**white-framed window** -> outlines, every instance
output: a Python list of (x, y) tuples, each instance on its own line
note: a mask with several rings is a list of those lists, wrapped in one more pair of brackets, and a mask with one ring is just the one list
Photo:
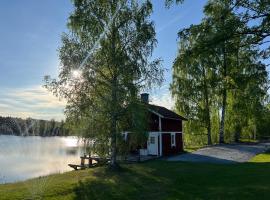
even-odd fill
[(128, 134), (130, 133), (126, 132), (124, 132), (123, 131), (122, 136), (125, 142), (126, 141), (128, 140)]
[(175, 146), (175, 133), (171, 133), (171, 146)]
[(155, 144), (155, 137), (150, 137), (150, 142), (151, 144)]

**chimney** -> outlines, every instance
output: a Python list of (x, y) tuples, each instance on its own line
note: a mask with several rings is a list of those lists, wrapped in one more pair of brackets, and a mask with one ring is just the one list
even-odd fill
[(149, 104), (149, 94), (147, 93), (142, 93), (141, 96), (141, 101), (144, 103)]

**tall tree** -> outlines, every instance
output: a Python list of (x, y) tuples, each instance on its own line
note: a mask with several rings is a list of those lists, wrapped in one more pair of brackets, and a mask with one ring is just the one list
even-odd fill
[(141, 110), (142, 106), (138, 100), (137, 95), (143, 88), (158, 84), (162, 81), (163, 70), (160, 66), (160, 59), (150, 61), (150, 57), (156, 44), (155, 33), (153, 22), (148, 18), (152, 12), (152, 5), (150, 1), (146, 1), (142, 3), (132, 0), (74, 0), (74, 10), (70, 17), (68, 27), (71, 33), (62, 35), (62, 45), (59, 51), (60, 53), (61, 67), (59, 75), (59, 80), (52, 79), (46, 77), (47, 87), (52, 90), (55, 94), (65, 98), (67, 101), (66, 113), (68, 121), (79, 122), (84, 132), (88, 132), (88, 137), (92, 137), (98, 149), (106, 154), (110, 154), (111, 158), (111, 166), (117, 166), (116, 158), (118, 150), (118, 144), (122, 137), (121, 133), (127, 129), (135, 133), (141, 133), (142, 128), (135, 125), (143, 123), (135, 122), (144, 118), (133, 118), (132, 123), (127, 123), (130, 117), (135, 116), (136, 111)]
[(232, 74), (234, 82), (231, 88), (230, 93), (230, 101), (228, 111), (231, 113), (229, 118), (233, 119), (232, 120), (229, 127), (231, 127), (234, 132), (234, 140), (238, 142), (242, 134), (242, 130), (246, 127), (252, 122), (255, 130), (264, 112), (265, 108), (264, 108), (267, 101), (267, 92), (268, 82), (266, 66), (265, 64), (261, 62), (261, 56), (258, 49), (256, 48), (244, 46), (245, 47), (240, 48), (235, 58), (238, 63)]
[[(214, 29), (212, 41), (213, 43), (209, 42), (206, 46), (210, 46), (214, 43), (214, 48), (220, 48), (221, 52), (222, 62), (220, 74), (221, 80), (221, 91), (222, 97), (221, 116), (219, 136), (219, 142), (224, 143), (224, 135), (228, 95), (234, 90), (241, 94), (242, 93), (248, 93), (248, 88), (252, 83), (256, 83), (253, 86), (258, 88), (258, 94), (263, 94), (256, 97), (261, 98), (266, 95), (266, 89), (265, 84), (267, 81), (267, 75), (265, 67), (260, 61), (263, 57), (258, 54), (258, 48), (255, 47), (261, 44), (259, 43), (254, 43), (255, 36), (251, 37), (247, 34), (244, 34), (246, 30), (251, 29), (247, 21), (243, 21), (243, 17), (236, 12), (234, 7), (237, 7), (241, 1), (222, 0), (216, 1), (209, 0), (204, 10), (207, 19), (212, 25)], [(246, 95), (252, 98), (257, 96), (255, 92)], [(259, 81), (253, 81), (254, 73), (256, 74)], [(236, 115), (237, 111), (241, 108), (238, 108), (234, 114)], [(258, 102), (263, 103), (260, 99)], [(239, 140), (237, 136), (235, 140)]]
[[(219, 130), (219, 142), (224, 143), (226, 134), (223, 133), (232, 125), (224, 123), (229, 119), (234, 119), (234, 128), (236, 132), (241, 133), (241, 127), (245, 126), (246, 121), (250, 121), (258, 113), (258, 109), (263, 107), (267, 89), (267, 77), (266, 66), (260, 60), (263, 58), (259, 52), (259, 49), (252, 42), (254, 38), (246, 34), (235, 34), (242, 33), (249, 28), (247, 23), (243, 23), (241, 16), (234, 12), (235, 5), (229, 0), (209, 0), (204, 9), (205, 17), (199, 25), (193, 25), (186, 29), (180, 31), (180, 52), (174, 64), (174, 71), (172, 89), (173, 94), (176, 98), (176, 103), (177, 109), (188, 115), (193, 112), (190, 116), (192, 120), (196, 116), (196, 122), (208, 122), (203, 124), (208, 124), (208, 144), (211, 133), (211, 119), (211, 111), (219, 111), (220, 115)], [(205, 115), (199, 115), (200, 108), (206, 108), (204, 111)], [(209, 79), (208, 74), (214, 74), (214, 78)], [(239, 140), (239, 135), (235, 133), (235, 140)], [(228, 109), (230, 109), (230, 116), (227, 116)], [(246, 98), (251, 100), (245, 103)], [(215, 84), (211, 84), (213, 80)]]
[(170, 7), (173, 3), (179, 4), (184, 2), (184, 0), (165, 0), (165, 3), (166, 7)]
[[(270, 4), (269, 0), (223, 0), (218, 2), (226, 3), (230, 8), (229, 10), (238, 16), (242, 24), (247, 25), (244, 29), (239, 29), (234, 32), (228, 33), (227, 36), (229, 38), (235, 37), (239, 37), (239, 35), (245, 35), (249, 37), (249, 42), (246, 43), (247, 46), (251, 44), (263, 47), (261, 48), (263, 54), (264, 52), (264, 57), (266, 58), (270, 56), (270, 47), (269, 43), (270, 33)], [(178, 4), (184, 2), (184, 0), (165, 0), (166, 6), (170, 6), (174, 3)], [(208, 4), (216, 1), (208, 0), (207, 3)]]
[(229, 84), (231, 77), (230, 71), (235, 66), (231, 58), (234, 53), (234, 47), (235, 45), (233, 39), (226, 37), (236, 30), (239, 26), (239, 21), (237, 17), (231, 12), (229, 1), (225, 0), (221, 0), (215, 1), (210, 0), (205, 7), (204, 12), (206, 16), (204, 20), (208, 21), (209, 25), (211, 26), (211, 30), (210, 34), (212, 35), (211, 39), (204, 43), (204, 46), (208, 48), (215, 48), (216, 54), (220, 61), (217, 63), (218, 67), (220, 82), (219, 86), (220, 90), (221, 108), (221, 114), (219, 136), (219, 142), (224, 144), (224, 134), (226, 114), (228, 91)]
[(241, 18), (242, 23), (247, 24), (246, 28), (235, 32), (233, 36), (241, 35), (245, 35), (249, 36), (249, 42), (246, 44), (251, 44), (255, 45), (260, 46), (263, 54), (264, 54), (264, 58), (266, 58), (270, 56), (270, 47), (269, 43), (270, 35), (270, 4), (269, 0), (232, 0), (231, 3), (235, 13)]
[(176, 108), (187, 116), (192, 124), (195, 120), (207, 129), (207, 141), (208, 145), (212, 145), (211, 130), (211, 108), (214, 101), (214, 87), (217, 83), (216, 74), (215, 57), (211, 56), (211, 49), (206, 50), (203, 46), (205, 41), (208, 36), (209, 25), (206, 21), (198, 25), (192, 25), (190, 28), (180, 31), (179, 36), (181, 38), (179, 48), (180, 46), (179, 53), (173, 65), (173, 82), (171, 85), (171, 90), (173, 95), (176, 99)]

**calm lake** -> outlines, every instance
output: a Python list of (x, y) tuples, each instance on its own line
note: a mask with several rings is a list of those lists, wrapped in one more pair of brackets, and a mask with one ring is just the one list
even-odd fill
[(30, 136), (26, 137), (14, 136), (0, 135), (0, 183), (7, 183), (19, 181), (55, 173), (61, 173), (72, 170), (68, 165), (69, 163), (80, 164), (80, 156), (84, 153), (84, 149), (82, 144), (77, 141), (79, 140), (75, 137), (46, 137)]

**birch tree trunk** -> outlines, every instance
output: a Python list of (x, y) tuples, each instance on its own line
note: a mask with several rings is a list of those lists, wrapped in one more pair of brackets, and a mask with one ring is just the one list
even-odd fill
[[(119, 103), (117, 98), (118, 82), (118, 72), (117, 67), (118, 63), (116, 63), (116, 61), (112, 59), (111, 61), (112, 62), (107, 64), (111, 65), (110, 64), (112, 65), (113, 77), (112, 82), (111, 110), (112, 110), (111, 117), (111, 148), (111, 166), (113, 169), (117, 168), (117, 122), (118, 111), (117, 110), (117, 104)], [(115, 39), (116, 33), (114, 21), (112, 23), (112, 29), (111, 52), (111, 58), (112, 58), (116, 57), (115, 46)]]
[(221, 118), (220, 122), (219, 139), (219, 143), (224, 143), (224, 137), (225, 119), (226, 112), (227, 100), (227, 90), (226, 86), (227, 68), (227, 63), (226, 48), (226, 44), (224, 41), (223, 48), (223, 59), (224, 57), (223, 64), (223, 84), (222, 99)]
[(206, 74), (204, 66), (203, 67), (203, 73), (204, 85), (205, 101), (206, 109), (207, 131), (207, 141), (208, 145), (212, 145), (211, 128), (211, 117), (210, 113), (209, 96), (208, 91), (206, 78)]

